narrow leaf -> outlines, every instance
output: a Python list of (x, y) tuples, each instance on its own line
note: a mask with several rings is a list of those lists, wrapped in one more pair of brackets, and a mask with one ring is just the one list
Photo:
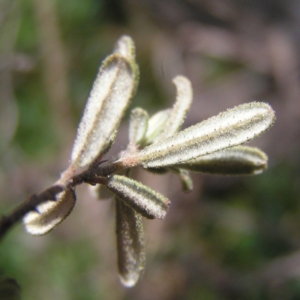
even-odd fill
[(116, 199), (116, 223), (117, 245), (118, 266), (120, 278), (123, 285), (127, 287), (134, 287), (144, 273), (145, 263), (144, 236), (142, 220), (142, 216), (133, 209), (124, 203), (122, 200)]
[(162, 132), (170, 115), (170, 109), (165, 109), (167, 110), (162, 110), (153, 115), (149, 120), (148, 125), (147, 131), (145, 137), (145, 141), (144, 139), (143, 145), (147, 145), (151, 144), (156, 141), (156, 140)]
[(155, 142), (159, 141), (171, 136), (177, 132), (181, 126), (189, 109), (192, 102), (192, 98), (193, 96), (191, 84), (189, 80), (185, 77), (181, 76), (178, 76), (173, 79), (173, 83), (175, 84), (177, 91), (177, 98), (175, 104), (170, 112), (166, 122), (160, 135), (156, 138)]
[(115, 45), (114, 49), (114, 53), (120, 55), (128, 60), (131, 64), (135, 77), (135, 83), (133, 91), (133, 95), (135, 93), (138, 85), (139, 75), (139, 69), (135, 59), (136, 57), (136, 51), (134, 42), (130, 36), (124, 35), (118, 39), (118, 40)]
[(205, 121), (190, 127), (167, 139), (159, 143), (150, 145), (142, 150), (134, 156), (124, 155), (120, 160), (124, 167), (130, 167), (142, 164), (145, 168), (152, 167), (160, 167), (176, 165), (185, 163), (190, 160), (213, 152), (244, 143), (251, 140), (260, 134), (272, 125), (275, 119), (275, 114), (271, 107), (265, 103), (254, 102), (235, 107)]
[(30, 212), (23, 217), (23, 222), (27, 231), (28, 232), (33, 235), (42, 235), (48, 232), (65, 219), (69, 214), (72, 210), (74, 206), (76, 201), (75, 193), (72, 189), (67, 189), (56, 196), (57, 199), (55, 201), (51, 200), (45, 202), (37, 206), (35, 211)]
[[(114, 134), (120, 122), (137, 86), (138, 74), (137, 67), (129, 51), (126, 52), (126, 46), (119, 47), (117, 53), (110, 56), (105, 60), (100, 69), (92, 89), (85, 108), (82, 119), (79, 125), (78, 131), (71, 155), (72, 165), (77, 167), (85, 167), (93, 162), (102, 155), (114, 138)], [(122, 56), (123, 52), (127, 56)]]
[(189, 172), (188, 171), (181, 168), (180, 167), (177, 171), (182, 183), (182, 187), (183, 191), (187, 192), (191, 192), (193, 189), (193, 181), (191, 177)]
[(135, 46), (133, 41), (130, 36), (124, 35), (120, 37), (116, 43), (114, 49), (114, 53), (120, 54), (122, 56), (126, 58), (130, 61), (134, 61), (135, 59)]
[(145, 136), (147, 130), (149, 117), (147, 112), (144, 110), (140, 108), (135, 108), (131, 113), (130, 117), (129, 130), (129, 147), (135, 147), (142, 142)]
[(226, 175), (247, 175), (258, 174), (262, 172), (267, 166), (267, 157), (265, 153), (258, 149), (253, 147), (241, 146), (236, 146), (212, 153), (192, 160), (179, 166), (182, 168), (197, 172)]
[(107, 186), (109, 189), (128, 205), (130, 206), (145, 217), (151, 219), (163, 219), (167, 213), (170, 203), (168, 199), (159, 193), (142, 184), (139, 182), (124, 176), (117, 175), (113, 175), (108, 179)]

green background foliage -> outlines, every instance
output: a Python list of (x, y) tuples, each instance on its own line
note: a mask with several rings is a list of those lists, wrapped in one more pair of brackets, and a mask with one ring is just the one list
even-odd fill
[[(101, 61), (110, 53), (114, 43), (122, 34), (129, 34), (137, 44), (137, 58), (141, 72), (140, 87), (131, 107), (140, 106), (153, 113), (174, 103), (174, 89), (170, 81), (176, 74), (183, 74), (190, 78), (195, 90), (193, 107), (186, 120), (188, 126), (235, 105), (256, 100), (269, 102), (277, 112), (276, 125), (254, 143), (269, 154), (269, 169), (260, 176), (236, 178), (193, 175), (195, 190), (190, 194), (183, 194), (178, 177), (162, 175), (146, 175), (142, 170), (136, 170), (136, 178), (167, 196), (173, 202), (165, 221), (145, 221), (147, 261), (145, 277), (134, 289), (125, 289), (119, 284), (116, 265), (113, 204), (109, 201), (98, 201), (84, 188), (78, 189), (78, 202), (73, 213), (57, 228), (46, 236), (32, 238), (19, 224), (0, 244), (0, 300), (2, 283), (8, 278), (14, 278), (18, 284), (8, 285), (17, 300), (20, 285), (22, 299), (140, 299), (213, 299), (300, 299), (299, 262), (300, 254), (299, 157), (299, 121), (298, 80), (295, 67), (299, 62), (297, 47), (298, 38), (294, 29), (300, 17), (291, 14), (291, 1), (281, 4), (254, 3), (229, 1), (219, 7), (220, 1), (210, 1), (216, 6), (198, 2), (174, 1), (173, 5), (159, 5), (165, 1), (115, 1), (87, 0), (48, 1), (50, 6), (39, 0), (1, 0), (0, 79), (0, 168), (1, 214), (7, 213), (30, 194), (41, 191), (52, 184), (68, 164), (70, 149), (85, 102)], [(126, 147), (128, 123), (125, 119), (113, 150), (113, 155)], [(62, 57), (63, 64), (57, 62), (57, 57)], [(280, 55), (271, 49), (281, 49)], [(248, 53), (253, 48), (254, 55)]]

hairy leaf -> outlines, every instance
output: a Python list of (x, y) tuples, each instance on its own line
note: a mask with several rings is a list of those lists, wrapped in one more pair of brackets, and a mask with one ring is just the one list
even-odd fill
[(138, 68), (134, 60), (132, 47), (134, 48), (133, 42), (127, 37), (121, 39), (118, 43), (114, 54), (110, 56), (103, 62), (93, 86), (84, 111), (82, 119), (79, 125), (78, 131), (71, 155), (72, 165), (76, 167), (84, 167), (90, 164), (100, 157), (110, 144), (114, 138), (116, 129), (117, 129), (122, 118), (136, 89), (138, 78)]
[(187, 192), (191, 192), (193, 189), (193, 181), (191, 177), (189, 172), (188, 171), (181, 168), (181, 165), (176, 171), (177, 174), (178, 172), (179, 178), (180, 178), (182, 183), (182, 187), (183, 191)]
[(185, 163), (190, 160), (220, 150), (247, 142), (257, 136), (271, 126), (275, 119), (275, 114), (271, 107), (266, 103), (254, 102), (235, 107), (207, 120), (188, 128), (165, 140), (147, 147), (134, 156), (126, 155), (119, 160), (126, 167), (130, 167), (142, 164), (145, 168), (152, 167), (160, 167), (176, 165)]
[(181, 76), (178, 76), (173, 79), (173, 83), (175, 84), (177, 91), (177, 98), (175, 103), (169, 114), (169, 115), (164, 125), (163, 129), (161, 133), (154, 141), (157, 142), (171, 136), (177, 132), (182, 124), (189, 109), (192, 102), (192, 98), (193, 96), (191, 84), (189, 80), (185, 77)]
[(129, 147), (135, 147), (142, 142), (145, 136), (147, 130), (149, 117), (147, 112), (144, 110), (140, 108), (135, 108), (131, 113), (130, 117), (129, 130)]
[(147, 131), (145, 135), (145, 139), (143, 143), (143, 145), (147, 145), (151, 144), (156, 141), (156, 140), (163, 131), (170, 114), (171, 109), (165, 109), (167, 110), (162, 110), (153, 115), (149, 120), (148, 125)]
[(56, 200), (51, 200), (44, 202), (36, 207), (36, 211), (32, 211), (25, 215), (23, 219), (24, 224), (27, 231), (28, 232), (33, 235), (42, 235), (48, 232), (65, 219), (69, 214), (72, 210), (75, 204), (76, 200), (75, 192), (71, 189), (67, 189), (56, 196)]
[(144, 237), (142, 220), (142, 216), (132, 208), (125, 204), (122, 200), (116, 199), (116, 223), (117, 245), (118, 267), (121, 281), (124, 286), (131, 287), (137, 283), (143, 274), (145, 265)]
[(236, 146), (212, 153), (211, 154), (199, 157), (179, 166), (182, 168), (197, 172), (226, 175), (247, 175), (258, 174), (262, 172), (267, 166), (267, 157), (265, 153), (258, 149), (253, 147), (241, 146)]
[(122, 56), (126, 58), (130, 61), (134, 61), (136, 53), (135, 52), (135, 46), (133, 41), (130, 36), (124, 35), (119, 38), (119, 39), (116, 43), (114, 49), (114, 53), (120, 54)]
[(108, 179), (107, 186), (109, 189), (128, 205), (130, 206), (145, 217), (151, 219), (163, 219), (167, 213), (170, 202), (166, 197), (144, 185), (139, 182), (124, 176), (118, 175), (113, 175)]

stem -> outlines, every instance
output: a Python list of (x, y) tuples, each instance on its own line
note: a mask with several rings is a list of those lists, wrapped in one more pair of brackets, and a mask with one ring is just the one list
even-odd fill
[(20, 204), (12, 213), (7, 216), (3, 216), (1, 220), (0, 221), (0, 240), (4, 237), (9, 230), (16, 224), (23, 219), (24, 216), (31, 211), (36, 210), (36, 206), (48, 200), (55, 200), (58, 193), (63, 191), (64, 187), (58, 185), (54, 185), (37, 195), (35, 194), (31, 195), (28, 200), (23, 203)]
[(8, 215), (4, 215), (0, 221), (0, 242), (8, 232), (19, 222), (23, 219), (25, 215), (31, 211), (36, 211), (36, 207), (43, 202), (51, 200), (55, 201), (57, 194), (67, 189), (74, 189), (78, 185), (84, 183), (93, 184), (91, 185), (100, 184), (107, 184), (107, 178), (113, 173), (120, 170), (122, 167), (122, 165), (113, 162), (104, 166), (92, 166), (87, 170), (79, 174), (73, 176), (68, 180), (66, 185), (61, 185), (57, 184), (50, 187), (39, 194), (34, 194), (30, 196), (27, 200), (22, 203), (16, 208)]

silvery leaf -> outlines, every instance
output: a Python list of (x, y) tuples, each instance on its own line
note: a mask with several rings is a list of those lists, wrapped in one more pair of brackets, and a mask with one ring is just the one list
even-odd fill
[(247, 175), (258, 174), (262, 172), (267, 166), (267, 157), (265, 153), (258, 149), (253, 147), (243, 146), (236, 146), (219, 151), (191, 160), (186, 163), (178, 166), (181, 168), (187, 169), (192, 171), (205, 173), (227, 175)]
[(162, 110), (153, 115), (149, 120), (148, 125), (147, 131), (145, 135), (145, 138), (143, 142), (143, 145), (147, 145), (151, 144), (156, 141), (157, 138), (163, 131), (170, 114), (171, 109), (165, 109), (167, 110)]
[(23, 217), (23, 222), (27, 231), (28, 232), (33, 235), (42, 235), (48, 232), (65, 219), (69, 214), (72, 210), (75, 204), (76, 200), (75, 191), (68, 189), (56, 195), (56, 200), (51, 200), (44, 202), (40, 204), (36, 207), (36, 211), (32, 211), (26, 214), (24, 218)]
[(138, 69), (133, 57), (132, 50), (135, 46), (129, 37), (124, 37), (119, 40), (114, 54), (109, 56), (103, 63), (100, 69), (88, 99), (78, 130), (71, 156), (72, 166), (79, 167), (84, 167), (92, 163), (99, 158), (111, 143), (114, 138), (116, 129), (117, 129), (122, 118), (136, 89), (138, 78)]
[(178, 173), (179, 177), (180, 178), (182, 183), (182, 187), (183, 191), (187, 192), (191, 192), (193, 189), (193, 181), (191, 177), (189, 172), (187, 170), (181, 169), (181, 165), (180, 168), (177, 169), (176, 173)]
[(124, 57), (128, 59), (130, 61), (134, 61), (135, 59), (135, 46), (133, 41), (132, 38), (126, 35), (124, 35), (120, 37), (116, 43), (114, 49), (114, 53), (119, 54)]
[(142, 215), (147, 218), (152, 219), (163, 219), (167, 213), (170, 203), (168, 199), (159, 193), (153, 190), (137, 181), (124, 176), (118, 175), (113, 175), (108, 178), (107, 186), (115, 195)]
[(129, 206), (124, 203), (123, 201), (116, 198), (116, 224), (117, 246), (118, 266), (120, 278), (123, 285), (127, 287), (134, 287), (144, 273), (145, 263), (144, 236), (142, 220), (142, 216)]
[(148, 120), (149, 118), (148, 113), (144, 110), (140, 108), (135, 108), (131, 113), (130, 117), (129, 130), (129, 148), (131, 147), (135, 147), (142, 142), (145, 136), (148, 126)]
[(171, 136), (177, 132), (181, 126), (189, 109), (192, 102), (193, 95), (190, 81), (186, 77), (178, 76), (173, 79), (173, 83), (175, 84), (177, 91), (177, 98), (175, 103), (169, 114), (167, 119), (164, 125), (162, 132), (156, 137), (155, 142), (156, 143), (159, 141)]
[(271, 126), (276, 118), (273, 110), (268, 104), (259, 102), (251, 102), (253, 103), (244, 104), (228, 110), (216, 116), (188, 128), (158, 143), (152, 144), (139, 152), (135, 155), (124, 155), (119, 162), (125, 167), (130, 167), (142, 164), (146, 168), (150, 167), (157, 168), (181, 164), (201, 156), (209, 154), (223, 149), (241, 144), (251, 140), (260, 134)]

